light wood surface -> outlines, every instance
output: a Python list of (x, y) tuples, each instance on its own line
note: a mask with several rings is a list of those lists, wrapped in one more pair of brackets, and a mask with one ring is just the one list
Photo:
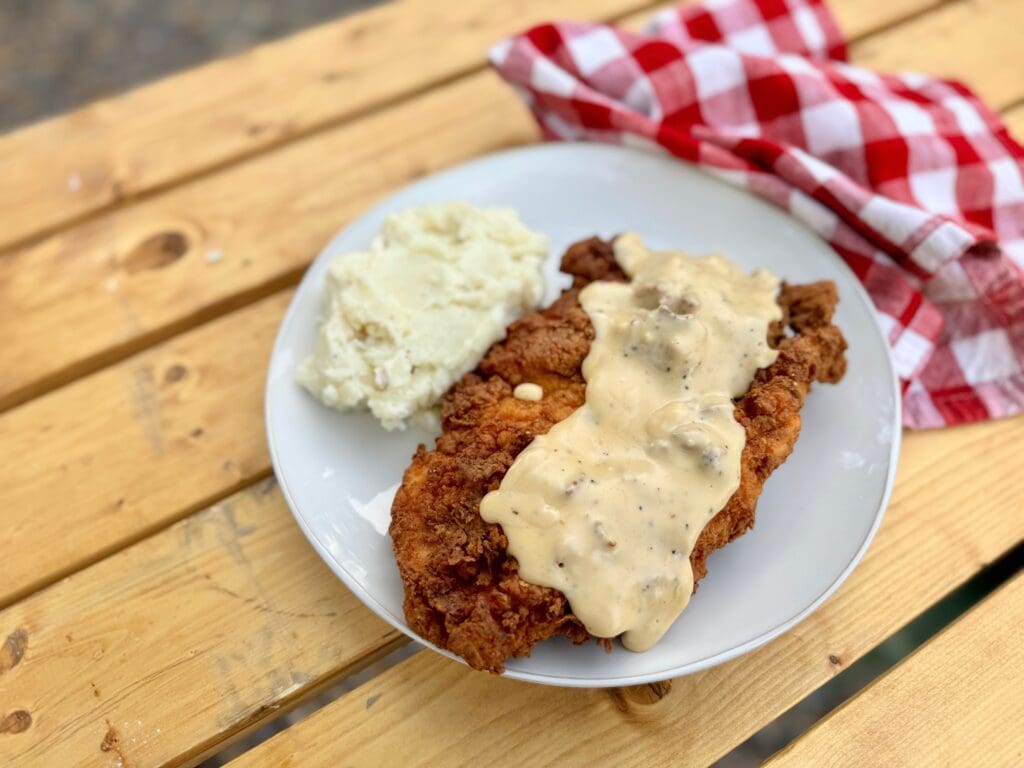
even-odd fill
[[(269, 475), (262, 423), (263, 373), (274, 333), (295, 281), (327, 237), (373, 202), (410, 179), (484, 152), (533, 140), (538, 135), (523, 107), (484, 65), (484, 50), (497, 36), (544, 17), (646, 19), (641, 0), (530, 0), (445, 4), (406, 0), (169, 79), (0, 139), (0, 245), (33, 240), (0, 253), (0, 410), (0, 518), (0, 763), (17, 765), (188, 766), (403, 642), (339, 584), (300, 535)], [(627, 765), (702, 765), (732, 748), (882, 641), (1024, 537), (1024, 518), (1011, 513), (1024, 493), (1024, 417), (992, 424), (907, 435), (892, 505), (869, 555), (844, 587), (808, 621), (752, 655), (669, 685), (613, 691), (557, 691), (491, 678), (423, 652), (242, 758), (243, 765), (373, 765), (403, 757), (410, 764), (502, 761), (592, 764), (610, 749)], [(879, 70), (916, 69), (966, 79), (1024, 133), (1021, 28), (1024, 0), (834, 0), (856, 62)], [(863, 696), (888, 696), (888, 681), (911, 676), (894, 691), (909, 691), (928, 648)], [(967, 750), (989, 731), (965, 729), (956, 747)]]
[(385, 111), (248, 161), (225, 172), (183, 185), (138, 204), (121, 208), (0, 258), (0, 344), (6, 363), (0, 370), (0, 407), (26, 398), (246, 302), (297, 281), (304, 268), (336, 230), (388, 192), (417, 177), (492, 150), (536, 139), (539, 133), (513, 93), (488, 71), (437, 89)]
[[(204, 751), (303, 699), (352, 668), (363, 665), (401, 640), (340, 585), (301, 536), (276, 488), (265, 481), (0, 612), (0, 636), (11, 637), (24, 629), (27, 649), (18, 668), (0, 678), (0, 700), (61, 731), (31, 728), (20, 742), (0, 740), (0, 765), (8, 749), (26, 749), (36, 765), (56, 764), (78, 751), (87, 756), (106, 733), (106, 721), (131, 724), (130, 712), (149, 714), (126, 733), (139, 747), (125, 753), (147, 764), (174, 763)], [(1004, 469), (1016, 479), (970, 516), (963, 514), (982, 485), (994, 486), (995, 467), (974, 486), (962, 483), (953, 470), (991, 449), (1011, 455), (1010, 444), (1024, 432), (1024, 418), (943, 432), (940, 446), (930, 434), (908, 435), (894, 502), (868, 556), (837, 596), (804, 624), (758, 653), (711, 671), (676, 682), (672, 697), (682, 707), (705, 690), (736, 690), (736, 695), (687, 724), (687, 715), (674, 707), (632, 707), (627, 722), (640, 713), (660, 728), (700, 742), (694, 763), (735, 746), (746, 734), (837, 673), (1024, 535), (1024, 518), (998, 514), (1024, 492), (1024, 457)], [(636, 704), (651, 691), (572, 693), (494, 679), (426, 653), (351, 695), (340, 711), (325, 710), (324, 718), (289, 730), (289, 744), (252, 757), (276, 764), (286, 750), (297, 749), (304, 765), (328, 763), (351, 744), (344, 723), (361, 701), (388, 689), (405, 692), (372, 706), (381, 719), (413, 718), (409, 730), (444, 734), (438, 745), (463, 738), (462, 729), (476, 725), (480, 742), (489, 736), (486, 719), (499, 716), (472, 704), (477, 700), (507, 700), (499, 715), (529, 733), (535, 716), (564, 717), (573, 726), (610, 728), (621, 716), (608, 705)], [(450, 709), (438, 711), (416, 675), (436, 674)], [(262, 672), (269, 669), (302, 670), (288, 684), (273, 687)], [(371, 766), (395, 745), (387, 738), (371, 751), (357, 751)], [(427, 765), (439, 758), (421, 739), (414, 744)], [(90, 663), (87, 681), (73, 673), (101, 647), (102, 655)], [(548, 735), (576, 749), (585, 736)], [(173, 693), (174, 702), (154, 700), (154, 690)], [(620, 723), (610, 731), (614, 740), (632, 726)], [(88, 683), (117, 695), (96, 697)], [(534, 713), (537, 698), (550, 700), (546, 709)], [(588, 702), (583, 713), (571, 712), (577, 700)], [(486, 749), (469, 737), (466, 750)], [(481, 721), (454, 715), (463, 708)], [(594, 707), (608, 713), (592, 721)], [(393, 738), (406, 739), (408, 732), (399, 728)], [(537, 735), (539, 749), (553, 746)], [(447, 732), (439, 721), (452, 716)]]
[(1024, 18), (1024, 2), (1020, 0), (971, 0), (950, 3), (911, 22), (888, 29), (857, 44), (855, 60), (869, 67), (893, 71), (917, 71), (962, 80), (970, 85), (990, 107), (1000, 110), (1020, 101), (1024, 95), (1021, 78), (1008, 75), (1018, 67), (1024, 45), (1024, 25), (1007, 21)]
[[(137, 205), (129, 205), (19, 249), (0, 260), (0, 348), (9, 350), (10, 364), (0, 369), (0, 409), (18, 403), (210, 317), (296, 281), (300, 272), (333, 231), (390, 189), (422, 174), (496, 148), (518, 144), (537, 138), (536, 130), (513, 94), (490, 72), (429, 91), (423, 98), (403, 103), (205, 179), (186, 184)], [(912, 13), (917, 3), (891, 3), (892, 12)], [(53, 341), (44, 348), (32, 341), (41, 335)], [(843, 5), (844, 14), (856, 21), (854, 6)], [(629, 18), (633, 26), (640, 26), (647, 13)], [(279, 179), (294, 175), (294, 183), (283, 187)], [(288, 215), (289, 227), (279, 226), (279, 215)], [(187, 74), (180, 90), (191, 94)], [(211, 270), (209, 258), (219, 258), (217, 271)], [(176, 110), (189, 99), (170, 100)]]
[[(1, 612), (0, 637), (21, 649), (17, 664), (5, 664), (0, 654), (0, 720), (18, 711), (32, 726), (16, 735), (0, 733), (0, 766), (108, 766), (119, 755), (125, 768), (193, 762), (209, 748), (260, 723), (337, 678), (362, 667), (400, 642), (398, 633), (374, 616), (336, 579), (308, 545), (286, 509), (273, 480), (266, 480)], [(120, 745), (115, 755), (103, 754), (113, 739)]]
[[(186, 183), (134, 205), (127, 205), (14, 251), (0, 261), (0, 349), (8, 350), (9, 363), (0, 369), (0, 409), (16, 404), (182, 330), (292, 283), (331, 234), (381, 196), (414, 178), (490, 150), (524, 143), (537, 137), (536, 129), (512, 92), (490, 71), (432, 89), (421, 96), (244, 162), (214, 175)], [(953, 5), (854, 44), (853, 60), (881, 70), (909, 67), (940, 73), (949, 71), (944, 45), (916, 45), (907, 52), (897, 44), (873, 45), (875, 38), (906, 33), (922, 38), (936, 37)], [(1013, 55), (1013, 37), (1004, 35), (986, 49), (991, 58), (973, 58), (979, 83), (995, 80), (1000, 63)], [(964, 18), (960, 33), (970, 40), (989, 33), (991, 15)], [(1024, 96), (1024, 80), (1004, 88), (1002, 107)], [(853, 22), (858, 6), (843, 4), (843, 15)], [(629, 17), (627, 24), (638, 28), (647, 17), (646, 13)], [(1013, 4), (1009, 11), (1024, 13), (1024, 0), (1000, 0)], [(918, 5), (895, 2), (891, 7), (911, 13)], [(34, 340), (42, 336), (52, 341), (43, 347)]]
[(487, 48), (501, 36), (549, 17), (608, 19), (652, 5), (651, 0), (486, 0), (469, 3), (439, 3), (432, 0), (399, 0), (140, 88), (11, 134), (0, 143), (0, 209), (6, 212), (0, 248), (143, 193), (216, 168), (405, 97), (484, 65)]
[(839, 0), (828, 4), (848, 41), (856, 42), (889, 28), (896, 27), (902, 23), (932, 11), (954, 0)]
[[(0, 345), (7, 363), (0, 368), (0, 396), (27, 392), (25, 381), (50, 376), (64, 355), (63, 376), (174, 332), (293, 280), (334, 229), (392, 188), (418, 175), (500, 146), (523, 143), (537, 134), (515, 97), (489, 71), (433, 91), (384, 113), (283, 149), (76, 228), (0, 260)], [(129, 359), (0, 417), (0, 460), (7, 458), (12, 480), (0, 489), (0, 503), (12, 509), (10, 535), (19, 537), (21, 553), (0, 565), (0, 605), (236, 489), (270, 471), (257, 414), (262, 385), (256, 377), (234, 377), (224, 366), (261, 372), (286, 299), (279, 295), (208, 325), (189, 349), (155, 347), (153, 354)], [(80, 513), (70, 524), (73, 533), (37, 557), (38, 546), (69, 526), (61, 505), (46, 493), (67, 495), (51, 483), (55, 472), (71, 485)], [(196, 357), (195, 372), (210, 368), (199, 384), (196, 375), (175, 385), (159, 376), (184, 354)], [(174, 479), (187, 466), (194, 480), (183, 490)], [(130, 463), (126, 476), (96, 469)], [(932, 24), (930, 15), (901, 26)], [(220, 426), (209, 422), (234, 418), (237, 423)], [(939, 66), (938, 52), (932, 49), (930, 64)], [(278, 182), (290, 177), (300, 190)], [(125, 492), (125, 479), (139, 477)]]
[[(550, 18), (612, 19), (657, 4), (649, 0), (479, 0), (473, 3), (438, 3), (431, 0), (398, 0), (390, 3), (149, 85), (12, 133), (0, 142), (0, 208), (9, 214), (0, 233), (0, 249), (83, 218), (146, 193), (209, 172), (396, 101), (482, 67), (488, 47), (504, 35)], [(859, 37), (940, 4), (940, 0), (835, 0), (836, 13), (848, 34)]]
[(1024, 575), (1018, 576), (918, 651), (766, 764), (772, 768), (880, 765), (911, 768), (934, 766), (1008, 766), (1024, 764), (1024, 647), (1020, 633), (1024, 627)]
[[(1024, 436), (1024, 417), (991, 424), (907, 435), (894, 497), (878, 535), (866, 557), (835, 596), (803, 623), (758, 651), (710, 670), (675, 680), (666, 696), (648, 686), (618, 691), (555, 690), (474, 673), (433, 653), (419, 654), (243, 756), (233, 767), (282, 764), (289, 759), (305, 768), (333, 765), (341, 754), (351, 766), (375, 766), (389, 760), (401, 765), (486, 764), (513, 753), (528, 764), (594, 765), (611, 753), (619, 765), (701, 766), (715, 760), (866, 653), (970, 575), (1024, 538), (1024, 517), (1005, 513), (1024, 493), (1024, 456), (1014, 448)], [(1007, 457), (1008, 465), (985, 461), (991, 454)]]
[(218, 499), (270, 472), (262, 421), (263, 377), (276, 329), (291, 294), (281, 293), (145, 351), (136, 356), (0, 416), (0, 466), (4, 467), (4, 482), (0, 484), (0, 509), (5, 510), (0, 565), (0, 606)]
[[(0, 395), (26, 397), (55, 376), (67, 377), (181, 330), (295, 280), (310, 258), (339, 226), (389, 190), (414, 177), (498, 147), (523, 143), (536, 137), (536, 130), (510, 91), (489, 71), (439, 88), (385, 112), (295, 144), (105, 216), (0, 259), (0, 346), (9, 362), (0, 368)], [(175, 386), (158, 376), (183, 352), (172, 346), (155, 364), (148, 354), (120, 361), (97, 376), (89, 376), (0, 417), (0, 460), (6, 455), (14, 467), (12, 481), (0, 489), (0, 502), (13, 509), (11, 533), (20, 537), (22, 554), (0, 565), (0, 605), (235, 490), (270, 471), (259, 422), (252, 418), (258, 409), (262, 382), (252, 377), (234, 377), (217, 360), (241, 371), (262, 371), (285, 300), (280, 294), (207, 325), (188, 353), (198, 358), (191, 368), (210, 371), (199, 385), (195, 376)], [(69, 526), (60, 504), (47, 497), (54, 471), (71, 483), (81, 513)], [(37, 557), (36, 547), (69, 527), (76, 532)], [(131, 456), (128, 475), (95, 470), (122, 462)], [(183, 490), (175, 480), (186, 465), (195, 480)], [(207, 422), (232, 417), (239, 423), (221, 427)], [(126, 476), (140, 478), (124, 492)], [(32, 461), (14, 462), (14, 456), (30, 456)], [(927, 23), (928, 16), (903, 26)], [(285, 177), (298, 187), (280, 184)]]

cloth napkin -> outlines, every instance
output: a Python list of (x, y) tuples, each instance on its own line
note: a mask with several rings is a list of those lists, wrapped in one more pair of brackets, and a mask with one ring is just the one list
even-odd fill
[(1024, 151), (999, 120), (964, 84), (917, 74), (881, 75), (846, 64), (846, 42), (828, 8), (819, 0), (716, 0), (666, 10), (641, 35), (604, 25), (577, 23), (543, 24), (497, 44), (490, 53), (493, 66), (526, 100), (549, 139), (598, 141), (638, 146), (672, 155), (768, 199), (808, 225), (842, 256), (872, 297), (902, 383), (905, 425), (912, 427), (936, 427), (1000, 417), (1024, 410)]

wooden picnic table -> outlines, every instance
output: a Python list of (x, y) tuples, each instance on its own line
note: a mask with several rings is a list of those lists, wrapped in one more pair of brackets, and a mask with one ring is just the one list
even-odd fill
[[(299, 276), (330, 235), (369, 205), (412, 179), (482, 153), (537, 140), (538, 132), (514, 94), (485, 66), (485, 51), (498, 37), (551, 17), (614, 20), (635, 28), (659, 5), (639, 0), (482, 0), (463, 4), (402, 0), (369, 10), (0, 137), (0, 764), (16, 766), (190, 766), (408, 642), (366, 608), (329, 572), (295, 525), (271, 474), (261, 414), (265, 369), (274, 334)], [(238, 758), (237, 765), (487, 765), (513, 756), (522, 763), (594, 764), (611, 753), (621, 765), (699, 765), (715, 760), (822, 685), (1024, 539), (1024, 417), (906, 436), (892, 504), (866, 559), (833, 598), (801, 625), (750, 655), (668, 684), (609, 690), (551, 689), (478, 674), (429, 651), (417, 653)], [(1016, 578), (773, 759), (772, 766), (841, 764), (1021, 764), (1024, 717), (1024, 581)], [(857, 63), (880, 70), (913, 69), (965, 79), (1024, 135), (1024, 0), (832, 0)]]

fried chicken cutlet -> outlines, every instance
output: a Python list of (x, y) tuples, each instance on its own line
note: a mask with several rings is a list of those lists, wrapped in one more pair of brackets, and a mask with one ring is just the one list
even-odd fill
[[(528, 655), (537, 642), (558, 634), (580, 644), (590, 637), (560, 591), (520, 580), (516, 559), (507, 553), (507, 540), (500, 526), (485, 522), (478, 513), (482, 498), (497, 487), (520, 451), (584, 403), (586, 384), (580, 371), (595, 334), (589, 318), (579, 304), (579, 291), (594, 280), (626, 281), (608, 242), (593, 238), (572, 245), (563, 257), (561, 269), (574, 277), (572, 286), (547, 308), (527, 315), (509, 327), (506, 339), (493, 345), (476, 370), (465, 375), (447, 394), (442, 404), (442, 433), (432, 451), (419, 446), (393, 502), (390, 532), (405, 591), (404, 612), (412, 628), (426, 639), (461, 656), (474, 668), (501, 674), (506, 658)], [(783, 285), (778, 299), (784, 317), (769, 328), (769, 343), (780, 352), (774, 364), (759, 371), (746, 394), (735, 402), (735, 416), (746, 432), (738, 490), (701, 532), (690, 558), (696, 584), (706, 573), (706, 557), (753, 526), (756, 503), (766, 478), (788, 458), (801, 428), (800, 410), (813, 381), (836, 383), (845, 372), (845, 339), (831, 320), (838, 298), (833, 282), (805, 285)], [(514, 398), (513, 389), (524, 381), (540, 385), (545, 397), (535, 402)]]

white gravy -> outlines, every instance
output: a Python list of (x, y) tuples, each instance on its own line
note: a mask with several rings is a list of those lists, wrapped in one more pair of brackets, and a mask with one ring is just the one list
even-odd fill
[(761, 269), (750, 275), (718, 255), (694, 259), (677, 252), (650, 252), (635, 234), (624, 234), (614, 241), (615, 256), (631, 283), (594, 282), (582, 291), (579, 298), (597, 333), (582, 367), (587, 386), (586, 403), (519, 454), (498, 488), (483, 499), (480, 512), (485, 520), (501, 524), (524, 581), (557, 589), (566, 595), (573, 611), (592, 635), (609, 638), (621, 635), (624, 646), (635, 651), (647, 650), (659, 640), (686, 605), (694, 588), (689, 556), (703, 527), (727, 502), (738, 486), (745, 431), (734, 419), (732, 400), (747, 391), (757, 369), (772, 364), (777, 354), (766, 344), (768, 325), (782, 315), (776, 301), (779, 279)]

